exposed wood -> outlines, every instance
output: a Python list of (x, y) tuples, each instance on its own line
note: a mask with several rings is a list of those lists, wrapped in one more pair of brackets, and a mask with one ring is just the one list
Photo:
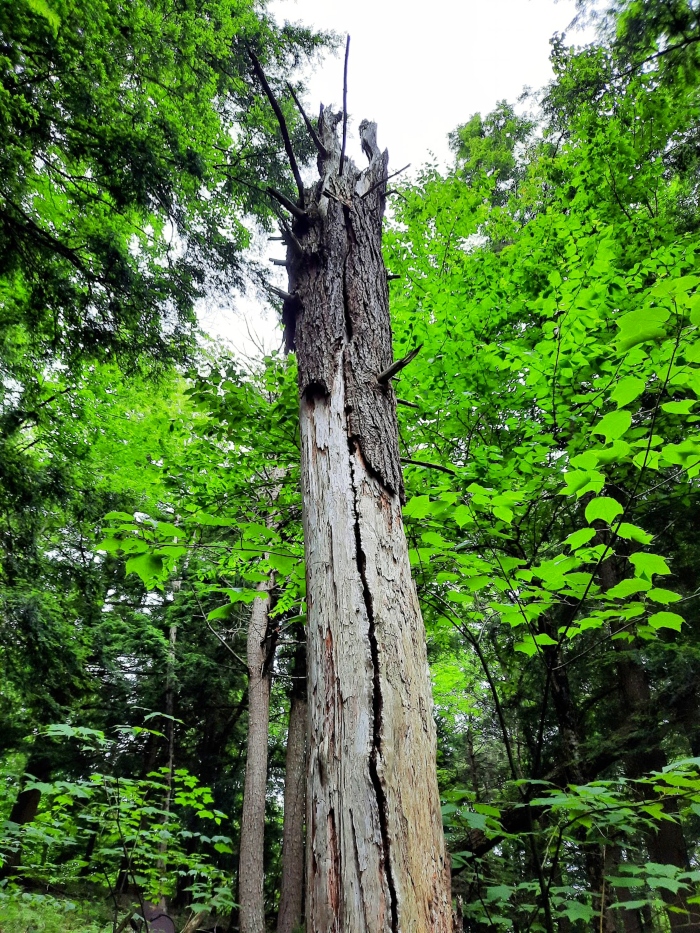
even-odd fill
[(362, 145), (371, 165), (362, 173), (348, 159), (341, 177), (341, 151), (335, 131), (343, 116), (325, 110), (319, 122), (319, 136), (330, 157), (320, 163), (321, 182), (307, 192), (308, 222), (294, 226), (304, 254), (288, 251), (291, 292), (299, 296), (293, 334), (298, 363), (308, 622), (309, 774), (307, 792), (307, 928), (315, 933), (445, 933), (452, 928), (449, 884), (436, 775), (436, 739), (423, 624), (411, 574), (401, 512), (403, 490), (394, 393), (390, 383), (381, 385), (375, 377), (393, 364), (386, 274), (381, 253), (381, 230), (387, 157), (378, 150), (374, 124), (360, 124)]

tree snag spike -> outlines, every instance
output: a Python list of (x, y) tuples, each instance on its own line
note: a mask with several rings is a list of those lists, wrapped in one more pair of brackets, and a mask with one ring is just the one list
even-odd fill
[(268, 290), (286, 302), (295, 300), (295, 296), (288, 292), (275, 286), (268, 285)]
[(347, 92), (348, 64), (350, 41), (350, 34), (347, 35), (344, 64), (343, 102), (343, 112), (342, 142), (339, 168), (338, 172), (339, 176), (343, 174), (346, 147), (347, 131)]
[(254, 70), (273, 109), (279, 125), (288, 159), (296, 182), (299, 196), (299, 204), (303, 210), (305, 203), (304, 188), (294, 153), (283, 112), (271, 89), (258, 59), (253, 51), (249, 48), (249, 54)]
[(304, 121), (308, 131), (318, 151), (322, 158), (327, 158), (328, 154), (309, 118), (303, 108), (291, 84), (287, 81), (287, 86), (296, 105)]
[(271, 264), (281, 267), (288, 267), (288, 262), (286, 259), (270, 258), (269, 260)]
[[(387, 175), (386, 179), (382, 179), (375, 184), (378, 186), (397, 176), (406, 170), (410, 167), (411, 163), (408, 163), (407, 165), (396, 171), (388, 175)], [(365, 197), (374, 189), (370, 189), (362, 196)], [(389, 194), (390, 192), (388, 189), (384, 194)]]
[(377, 376), (377, 382), (381, 384), (386, 384), (415, 358), (424, 344), (420, 344), (413, 350), (404, 357), (393, 363)]
[(301, 255), (288, 245), (289, 289), (296, 299), (289, 322), (297, 354), (300, 409), (301, 477), (307, 582), (309, 757), (307, 792), (307, 929), (316, 933), (452, 933), (451, 904), (436, 771), (436, 738), (423, 623), (410, 568), (401, 510), (403, 491), (395, 394), (390, 382), (382, 386), (375, 376), (393, 365), (387, 279), (381, 251), (382, 220), (388, 157), (377, 145), (375, 124), (360, 123), (360, 140), (370, 165), (361, 172), (345, 156), (338, 138), (343, 114), (322, 110), (317, 132), (327, 155), (319, 158), (319, 182), (307, 191), (308, 220), (299, 236)]
[(306, 211), (297, 205), (283, 194), (272, 187), (267, 187), (268, 194), (275, 199), (295, 217), (298, 219), (305, 219), (309, 216)]

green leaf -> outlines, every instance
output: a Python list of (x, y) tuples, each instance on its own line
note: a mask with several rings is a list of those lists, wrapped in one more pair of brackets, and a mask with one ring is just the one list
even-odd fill
[(494, 506), (493, 511), (494, 515), (509, 525), (511, 523), (514, 515), (513, 510), (505, 506)]
[(48, 22), (51, 27), (53, 34), (56, 35), (61, 22), (60, 16), (53, 10), (45, 0), (27, 0), (28, 5), (32, 11), (41, 16)]
[(566, 538), (564, 544), (568, 545), (572, 551), (574, 551), (588, 543), (596, 534), (596, 530), (592, 528), (583, 528), (573, 533)]
[(683, 400), (668, 402), (661, 405), (661, 409), (666, 412), (673, 414), (689, 414), (694, 405), (697, 403), (697, 400), (687, 399), (688, 400)]
[(644, 552), (641, 552), (630, 556), (629, 560), (634, 565), (636, 574), (650, 580), (654, 574), (665, 575), (669, 575), (671, 572), (667, 565), (665, 560), (661, 556)]
[(616, 533), (618, 537), (645, 545), (649, 544), (653, 540), (653, 536), (637, 526), (623, 521), (616, 529)]
[(620, 330), (618, 337), (618, 345), (621, 350), (626, 351), (639, 344), (647, 341), (661, 339), (666, 336), (666, 331), (663, 325), (668, 319), (670, 315), (666, 309), (658, 307), (644, 307), (631, 312), (623, 316), (617, 323)]
[(619, 381), (609, 398), (616, 403), (618, 409), (625, 406), (642, 394), (646, 386), (645, 380), (632, 376), (628, 376)]
[(149, 552), (127, 560), (126, 569), (126, 574), (136, 573), (140, 578), (146, 587), (151, 588), (155, 583), (160, 581), (163, 569), (163, 558)]
[(647, 593), (647, 597), (656, 602), (663, 604), (668, 604), (681, 600), (681, 596), (673, 591), (661, 588), (652, 588)]
[(514, 645), (514, 650), (518, 652), (523, 653), (530, 657), (537, 653), (537, 645), (531, 634), (527, 635), (524, 639)]
[(671, 612), (663, 611), (654, 614), (648, 618), (648, 622), (651, 627), (656, 630), (663, 628), (668, 628), (680, 632), (684, 620), (681, 616)]
[(596, 520), (602, 520), (609, 524), (619, 515), (624, 511), (623, 506), (611, 497), (599, 497), (592, 500), (587, 506), (585, 512), (585, 517), (589, 524)]
[(651, 586), (649, 581), (637, 577), (624, 580), (604, 592), (607, 598), (619, 599), (623, 599), (633, 594), (648, 590)]
[(630, 411), (618, 410), (607, 414), (601, 420), (591, 431), (595, 434), (601, 434), (605, 436), (607, 442), (620, 438), (628, 431), (631, 425), (632, 417)]
[(426, 517), (430, 512), (430, 505), (431, 507), (430, 497), (426, 495), (419, 495), (410, 499), (402, 511), (406, 517), (414, 518), (418, 519)]

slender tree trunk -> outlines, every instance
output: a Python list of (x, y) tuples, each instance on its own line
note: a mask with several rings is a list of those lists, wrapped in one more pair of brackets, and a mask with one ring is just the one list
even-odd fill
[[(175, 699), (175, 666), (177, 635), (177, 624), (169, 626), (169, 641), (166, 679), (165, 702), (165, 730), (168, 756), (167, 760), (166, 789), (162, 807), (163, 813), (161, 820), (167, 829), (171, 806), (174, 769), (174, 721)], [(164, 839), (159, 845), (158, 869), (163, 877), (166, 869), (167, 843)], [(167, 897), (161, 893), (158, 905), (159, 909), (164, 912), (168, 909)]]
[(285, 302), (285, 321), (294, 326), (299, 372), (303, 512), (307, 571), (309, 745), (310, 755), (307, 794), (307, 926), (314, 933), (442, 933), (451, 929), (451, 903), (436, 773), (436, 739), (423, 623), (411, 574), (401, 512), (403, 490), (394, 392), (388, 379), (377, 379), (393, 362), (386, 276), (380, 248), (388, 157), (377, 150), (375, 125), (364, 123), (359, 127), (369, 168), (361, 174), (348, 159), (339, 171), (341, 155), (335, 129), (341, 116), (325, 110), (318, 125), (326, 154), (319, 159), (321, 182), (305, 193), (306, 213), (297, 212), (293, 233), (287, 237), (291, 297)]
[[(278, 933), (290, 933), (301, 924), (302, 916), (304, 876), (304, 841), (308, 708), (306, 696), (306, 652), (304, 643), (300, 642), (296, 647), (293, 669), (294, 680), (292, 689), (287, 744), (284, 796), (284, 814), (282, 856), (282, 876), (279, 913), (277, 929)], [(303, 638), (305, 634), (302, 630), (298, 637)]]
[(264, 870), (264, 835), (268, 753), (269, 710), (271, 681), (269, 630), (270, 593), (274, 585), (274, 574), (258, 585), (258, 590), (265, 595), (253, 601), (247, 640), (247, 659), (249, 686), (247, 753), (240, 844), (239, 870), (240, 933), (265, 933), (265, 917), (263, 892)]

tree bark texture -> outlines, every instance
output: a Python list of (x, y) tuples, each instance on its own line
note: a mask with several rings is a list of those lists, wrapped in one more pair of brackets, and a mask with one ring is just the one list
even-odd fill
[(296, 218), (287, 238), (290, 293), (284, 308), (289, 340), (296, 347), (299, 374), (303, 512), (307, 571), (309, 746), (307, 801), (307, 927), (310, 933), (440, 933), (451, 930), (451, 905), (436, 773), (436, 742), (424, 628), (411, 573), (401, 511), (403, 486), (399, 454), (395, 396), (390, 384), (376, 378), (393, 363), (387, 277), (380, 248), (388, 156), (376, 146), (376, 126), (364, 122), (360, 127), (362, 146), (371, 163), (362, 173), (347, 159), (341, 170), (336, 128), (341, 115), (324, 111), (318, 126), (327, 155), (319, 157), (320, 182), (305, 192), (306, 214)]
[(308, 711), (305, 679), (306, 667), (304, 646), (301, 642), (295, 651), (294, 678), (291, 699), (287, 744), (284, 795), (284, 813), (282, 855), (282, 874), (279, 911), (277, 933), (292, 933), (301, 923), (302, 917), (304, 874), (304, 841)]
[(269, 624), (270, 594), (274, 584), (274, 575), (258, 585), (258, 590), (265, 594), (253, 601), (247, 639), (247, 660), (249, 683), (247, 753), (240, 840), (239, 875), (240, 933), (265, 933), (265, 917), (263, 891), (264, 871), (264, 834), (267, 779), (269, 712), (271, 681), (271, 651)]

